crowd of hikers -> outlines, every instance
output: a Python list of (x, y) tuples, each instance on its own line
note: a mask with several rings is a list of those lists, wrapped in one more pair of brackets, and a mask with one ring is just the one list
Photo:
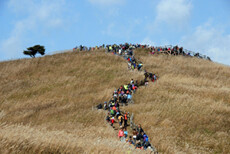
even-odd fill
[[(140, 124), (131, 128), (132, 133), (128, 133), (128, 126), (130, 126), (130, 116), (128, 112), (124, 112), (120, 110), (120, 106), (125, 106), (129, 104), (129, 103), (133, 103), (132, 98), (132, 96), (140, 86), (147, 86), (149, 81), (156, 82), (157, 78), (156, 74), (148, 72), (144, 69), (144, 79), (140, 81), (131, 79), (131, 80), (128, 84), (122, 85), (117, 89), (115, 89), (110, 100), (108, 102), (104, 102), (104, 105), (100, 104), (96, 107), (99, 109), (103, 109), (107, 111), (106, 121), (114, 128), (115, 128), (114, 124), (117, 123), (119, 128), (118, 137), (118, 139), (122, 141), (122, 142), (126, 142), (133, 146), (137, 149), (146, 149), (148, 148), (152, 150), (156, 149), (150, 144), (149, 139), (147, 135), (144, 131)], [(142, 68), (143, 64), (134, 57), (133, 49), (137, 48), (135, 46), (131, 46), (127, 44), (123, 44), (125, 45), (118, 45), (120, 46), (114, 45), (107, 45), (106, 48), (107, 48), (106, 52), (109, 52), (122, 57), (127, 60), (128, 65), (129, 69), (141, 71), (142, 71)]]
[(88, 47), (80, 45), (74, 48), (73, 51), (91, 51), (99, 49), (105, 49), (107, 53), (112, 53), (115, 55), (121, 56), (127, 60), (129, 70), (136, 70), (144, 72), (144, 79), (140, 81), (131, 79), (130, 83), (121, 86), (113, 92), (111, 99), (103, 104), (97, 105), (97, 109), (104, 109), (107, 113), (106, 120), (115, 130), (115, 122), (119, 128), (118, 135), (118, 139), (129, 144), (134, 146), (137, 149), (150, 149), (156, 153), (156, 149), (150, 144), (149, 138), (146, 133), (143, 129), (139, 123), (137, 127), (131, 120), (129, 112), (124, 112), (120, 110), (121, 106), (125, 106), (131, 103), (133, 103), (132, 96), (137, 90), (141, 86), (148, 86), (149, 81), (153, 82), (157, 81), (158, 77), (156, 74), (145, 71), (147, 70), (142, 71), (143, 63), (137, 60), (134, 56), (133, 49), (145, 49), (151, 54), (160, 54), (181, 55), (191, 57), (195, 57), (204, 59), (211, 60), (209, 57), (201, 55), (200, 53), (195, 53), (191, 51), (185, 50), (181, 47), (176, 46), (172, 46), (156, 47), (147, 45), (135, 44), (131, 44), (125, 43), (127, 44), (113, 45), (105, 45), (93, 47)]
[(197, 52), (187, 51), (189, 50), (184, 50), (183, 47), (178, 47), (177, 45), (173, 47), (174, 46), (171, 46), (157, 47), (151, 46), (151, 48), (150, 46), (151, 54), (160, 53), (168, 54), (173, 55), (179, 55), (188, 56), (193, 57), (191, 56), (203, 59), (206, 59), (211, 61), (211, 58), (207, 56), (201, 54)]
[(90, 51), (100, 49), (107, 49), (107, 51), (112, 51), (116, 53), (123, 54), (121, 53), (125, 51), (130, 52), (128, 51), (127, 51), (127, 47), (129, 47), (128, 49), (132, 49), (139, 48), (147, 49), (151, 54), (162, 54), (177, 55), (181, 55), (191, 57), (195, 57), (203, 59), (206, 59), (211, 61), (211, 58), (205, 55), (203, 55), (198, 52), (194, 52), (187, 50), (182, 47), (178, 47), (178, 45), (174, 46), (170, 45), (166, 46), (155, 46), (136, 44), (130, 44), (126, 43), (125, 45), (121, 44), (119, 45), (113, 44), (115, 45), (106, 45), (105, 47), (104, 43), (102, 46), (90, 47), (89, 48), (85, 46), (79, 45), (81, 46), (75, 46), (77, 47), (73, 48), (73, 51)]

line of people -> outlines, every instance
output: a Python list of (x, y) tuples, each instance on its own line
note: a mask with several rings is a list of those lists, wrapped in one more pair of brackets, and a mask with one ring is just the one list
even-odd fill
[(151, 50), (150, 51), (151, 54), (160, 53), (174, 55), (180, 55), (200, 58), (202, 59), (206, 59), (211, 61), (211, 58), (208, 56), (203, 55), (197, 52), (193, 52), (185, 49), (183, 47), (173, 46), (158, 46), (160, 47), (147, 45), (137, 44), (130, 44), (126, 43), (124, 44), (117, 45), (115, 44), (111, 45), (107, 45), (105, 46), (104, 44), (100, 46), (90, 47), (89, 48), (85, 46), (79, 45), (81, 46), (75, 46), (77, 47), (73, 48), (73, 51), (91, 51), (99, 49), (106, 49), (108, 52), (113, 51), (116, 53), (120, 54), (124, 51), (125, 51), (129, 52), (130, 50), (128, 49), (135, 49), (139, 48)]
[(168, 46), (162, 47), (156, 47), (152, 46), (148, 47), (150, 50), (150, 52), (151, 54), (160, 53), (174, 55), (180, 55), (192, 57), (192, 56), (195, 57), (203, 59), (206, 59), (211, 61), (211, 58), (207, 56), (203, 55), (199, 54), (201, 53), (196, 52), (196, 53), (186, 50), (183, 49), (183, 47), (178, 47), (177, 45), (173, 47), (172, 46), (166, 47)]
[(104, 105), (104, 110), (107, 110), (108, 112), (106, 117), (106, 121), (115, 129), (114, 124), (116, 121), (119, 125), (119, 128), (118, 137), (122, 142), (126, 142), (130, 144), (135, 146), (135, 148), (140, 149), (145, 149), (149, 148), (151, 149), (152, 147), (150, 143), (147, 135), (143, 130), (140, 124), (139, 124), (137, 128), (132, 130), (134, 131), (132, 133), (130, 136), (128, 133), (127, 127), (131, 125), (127, 124), (130, 122), (130, 116), (128, 112), (122, 112), (120, 109), (120, 104), (125, 104), (127, 105), (129, 101), (127, 100), (132, 99), (132, 97), (130, 98), (126, 97), (128, 98), (124, 100), (123, 101), (122, 94), (126, 95), (127, 94), (132, 96), (132, 95), (136, 89), (137, 91), (137, 84), (135, 88), (131, 88), (131, 83), (134, 84), (133, 80), (132, 79), (129, 85), (128, 83), (128, 87), (126, 87), (127, 85), (122, 86), (113, 92), (113, 95), (109, 103), (105, 102)]
[(108, 45), (106, 46), (107, 50), (105, 51), (110, 52), (111, 52), (116, 55), (123, 56), (128, 62), (128, 69), (133, 70), (137, 69), (138, 71), (142, 71), (141, 70), (143, 66), (143, 63), (142, 62), (137, 60), (134, 56), (133, 49), (134, 49), (138, 48), (134, 45), (129, 44), (125, 43), (127, 44), (113, 45)]
[[(114, 124), (116, 121), (119, 125), (119, 128), (118, 137), (122, 142), (126, 142), (130, 144), (130, 145), (134, 145), (136, 149), (148, 149), (146, 148), (154, 149), (151, 145), (149, 141), (149, 139), (147, 135), (143, 130), (140, 124), (139, 123), (138, 127), (133, 129), (131, 134), (128, 133), (128, 131), (127, 127), (131, 125), (127, 124), (130, 122), (130, 116), (128, 112), (124, 112), (120, 110), (120, 105), (127, 105), (132, 102), (132, 96), (140, 86), (147, 86), (149, 81), (147, 80), (149, 79), (153, 82), (157, 80), (157, 76), (155, 74), (151, 73), (150, 73), (145, 70), (144, 73), (145, 78), (139, 82), (138, 80), (134, 81), (135, 80), (131, 79), (130, 83), (127, 84), (119, 87), (118, 89), (113, 92), (112, 97), (109, 102), (104, 102), (104, 104), (103, 108), (108, 111), (106, 118), (106, 121), (114, 128)], [(115, 46), (107, 46), (107, 52), (112, 52), (112, 53), (123, 57), (127, 60), (128, 64), (130, 63), (133, 65), (135, 62), (137, 65), (137, 67), (134, 66), (132, 69), (136, 69), (140, 71), (142, 70), (138, 67), (138, 63), (134, 56), (133, 51), (136, 47), (131, 47), (127, 44), (123, 44), (125, 45)], [(142, 64), (141, 68), (144, 65)]]

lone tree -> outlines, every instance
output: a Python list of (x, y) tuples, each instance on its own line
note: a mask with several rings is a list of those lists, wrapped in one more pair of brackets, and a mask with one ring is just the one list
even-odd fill
[(28, 49), (23, 51), (25, 52), (22, 52), (26, 55), (28, 55), (34, 58), (36, 57), (34, 56), (38, 53), (41, 53), (39, 54), (44, 55), (45, 54), (45, 50), (44, 46), (36, 45), (35, 46), (27, 48)]

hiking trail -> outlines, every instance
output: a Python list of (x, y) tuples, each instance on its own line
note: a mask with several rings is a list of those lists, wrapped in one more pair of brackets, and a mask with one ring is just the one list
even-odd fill
[[(134, 57), (133, 48), (126, 47), (126, 45), (124, 45), (115, 49), (114, 49), (110, 46), (107, 51), (107, 53), (111, 53), (117, 56), (119, 56), (125, 59), (128, 65), (128, 70), (137, 71), (135, 70), (136, 68), (138, 72), (141, 72), (145, 77), (144, 79), (140, 81), (136, 80), (136, 83), (134, 83), (134, 80), (127, 84), (122, 87), (118, 88), (117, 92), (116, 89), (113, 94), (113, 98), (107, 102), (104, 103), (104, 110), (108, 111), (108, 116), (107, 114), (106, 120), (113, 128), (113, 129), (117, 131), (120, 127), (119, 134), (125, 133), (120, 138), (121, 141), (131, 145), (134, 145), (136, 149), (146, 149), (150, 150), (155, 153), (157, 153), (157, 151), (155, 147), (151, 144), (147, 135), (143, 130), (141, 126), (139, 125), (137, 126), (133, 121), (133, 113), (131, 116), (129, 113), (124, 111), (126, 106), (129, 104), (133, 104), (134, 102), (132, 99), (137, 89), (144, 86), (148, 86), (148, 79), (149, 79), (153, 82), (157, 80), (157, 76), (155, 74), (147, 72), (142, 70), (143, 64), (138, 60)], [(96, 107), (102, 109), (102, 104), (100, 104)], [(130, 132), (128, 135), (127, 130), (129, 132), (133, 131), (133, 137)], [(118, 51), (119, 53), (116, 52)], [(125, 131), (122, 130), (124, 129)]]

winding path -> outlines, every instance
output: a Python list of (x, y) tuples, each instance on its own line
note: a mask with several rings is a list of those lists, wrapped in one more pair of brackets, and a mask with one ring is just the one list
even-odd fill
[[(139, 82), (138, 89), (142, 86), (146, 86), (147, 81), (148, 77), (149, 79), (155, 81), (153, 80), (157, 80), (157, 79), (155, 75), (156, 74), (146, 72), (142, 70), (139, 70), (139, 72), (143, 72), (143, 76), (144, 74), (145, 76), (144, 80), (142, 80)], [(128, 65), (129, 63), (129, 59), (127, 58), (131, 57), (134, 58), (134, 56), (126, 55), (128, 54), (123, 55), (125, 54), (115, 54), (117, 53), (112, 50), (111, 52), (115, 55), (122, 57), (127, 60)], [(133, 113), (131, 117), (129, 117), (129, 125), (127, 126), (131, 126), (131, 129), (136, 128), (137, 128), (137, 127), (133, 121)], [(150, 148), (152, 152), (157, 153), (157, 151), (155, 147), (151, 144), (149, 140), (150, 145), (149, 148), (149, 150)], [(120, 125), (115, 124), (114, 126), (113, 124), (113, 128), (116, 130), (118, 130), (119, 126)], [(131, 88), (132, 93), (131, 95), (135, 94), (134, 93), (134, 90), (132, 89)], [(125, 112), (121, 110), (119, 110), (121, 114), (122, 113), (124, 114)], [(132, 97), (131, 98), (131, 102), (133, 102)], [(127, 105), (130, 104), (128, 101)], [(126, 52), (127, 52), (127, 50), (123, 51)], [(134, 61), (138, 61), (137, 59)], [(108, 109), (109, 111), (109, 106)]]

